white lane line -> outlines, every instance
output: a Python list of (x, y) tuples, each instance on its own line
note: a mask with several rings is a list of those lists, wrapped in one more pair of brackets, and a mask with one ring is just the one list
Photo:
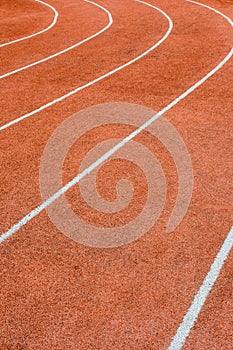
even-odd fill
[[(233, 227), (232, 227), (223, 244), (216, 256), (213, 263), (202, 284), (198, 292), (195, 296), (190, 306), (179, 327), (168, 348), (168, 350), (181, 350), (194, 325), (197, 320), (203, 306), (216, 281), (227, 258), (233, 246)], [(191, 0), (185, 0), (187, 1), (204, 7), (215, 12), (223, 17), (233, 26), (233, 22), (230, 18), (223, 14), (219, 11), (211, 7), (195, 1)], [(233, 53), (233, 48), (229, 57), (230, 58)]]
[(233, 25), (233, 21), (227, 16), (221, 12), (209, 6), (199, 2), (192, 0), (185, 0), (188, 2), (196, 4), (211, 10), (216, 13), (220, 15), (224, 18), (229, 22), (232, 27)]
[(102, 6), (92, 1), (88, 0), (84, 0), (84, 1), (94, 5), (102, 10), (107, 13), (109, 22), (106, 26), (96, 33), (81, 41), (65, 49), (47, 57), (17, 69), (6, 73), (0, 76), (0, 80), (1, 79), (5, 78), (22, 71), (42, 63), (54, 58), (67, 52), (79, 46), (96, 37), (105, 31), (112, 25), (113, 21), (111, 13), (105, 8)]
[(168, 29), (166, 33), (158, 42), (141, 54), (135, 58), (124, 64), (97, 78), (86, 84), (79, 87), (60, 97), (36, 109), (5, 124), (0, 127), (0, 131), (4, 130), (13, 125), (36, 114), (37, 113), (42, 111), (52, 106), (57, 103), (62, 101), (80, 91), (97, 83), (119, 71), (129, 66), (142, 58), (148, 54), (164, 42), (172, 31), (173, 23), (169, 16), (163, 11), (157, 7), (143, 1), (139, 0), (134, 0), (140, 3), (144, 4), (155, 9), (160, 12), (164, 16), (165, 16), (169, 24)]
[(14, 225), (7, 231), (0, 236), (0, 244), (19, 230), (23, 226), (39, 214), (47, 207), (76, 184), (83, 178), (96, 168), (102, 164), (113, 154), (140, 133), (161, 116), (199, 87), (201, 85), (209, 78), (215, 74), (233, 55), (233, 48), (228, 54), (216, 67), (200, 80), (177, 98), (152, 117), (146, 122), (116, 145), (95, 162), (92, 164), (81, 173), (79, 174), (67, 184), (36, 208), (34, 209), (22, 219)]
[(54, 13), (54, 17), (52, 22), (49, 26), (42, 30), (33, 34), (17, 39), (12, 41), (1, 44), (0, 43), (0, 48), (6, 46), (22, 41), (23, 41), (41, 34), (45, 32), (50, 30), (56, 23), (59, 15), (56, 9), (51, 5), (41, 0), (33, 0), (40, 3), (51, 9)]
[(214, 285), (229, 254), (233, 246), (233, 226), (213, 262), (210, 269), (203, 282), (198, 292), (195, 296), (190, 307), (178, 329), (176, 334), (173, 339), (168, 349), (169, 350), (181, 350), (190, 332), (193, 327), (206, 300)]

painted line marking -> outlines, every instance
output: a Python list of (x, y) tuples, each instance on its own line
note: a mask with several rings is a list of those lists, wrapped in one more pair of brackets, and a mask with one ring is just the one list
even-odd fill
[(8, 42), (1, 44), (0, 43), (0, 48), (3, 47), (13, 44), (18, 42), (23, 41), (41, 34), (45, 32), (50, 30), (56, 23), (59, 15), (56, 9), (51, 5), (41, 0), (33, 0), (40, 3), (51, 9), (54, 13), (54, 17), (52, 22), (49, 26), (42, 30), (33, 34)]
[(204, 304), (214, 285), (229, 254), (233, 246), (233, 226), (223, 244), (213, 262), (210, 269), (205, 278), (198, 292), (195, 296), (190, 307), (178, 329), (168, 349), (169, 350), (181, 350), (187, 338), (197, 319)]
[(84, 1), (94, 5), (95, 6), (101, 9), (105, 12), (107, 13), (109, 22), (106, 26), (99, 31), (85, 39), (65, 49), (47, 57), (17, 69), (6, 73), (0, 76), (0, 80), (1, 79), (5, 78), (22, 71), (47, 61), (65, 53), (83, 44), (96, 37), (105, 31), (112, 25), (113, 21), (111, 13), (105, 8), (102, 6), (96, 3), (89, 0), (84, 0)]
[(84, 85), (81, 86), (58, 98), (36, 109), (5, 124), (0, 127), (0, 131), (4, 130), (13, 125), (18, 123), (23, 120), (28, 118), (52, 106), (57, 103), (62, 101), (69, 97), (70, 97), (78, 92), (99, 82), (119, 71), (129, 66), (142, 58), (148, 54), (164, 42), (167, 38), (171, 32), (173, 27), (173, 23), (170, 17), (163, 11), (157, 7), (143, 1), (139, 0), (134, 0), (140, 3), (144, 4), (155, 9), (160, 12), (164, 16), (165, 16), (168, 21), (169, 25), (168, 29), (166, 33), (158, 42), (141, 54), (135, 58), (120, 66), (101, 76)]
[[(194, 325), (197, 320), (202, 308), (216, 281), (227, 258), (233, 246), (233, 226), (229, 233), (224, 241), (222, 246), (216, 256), (198, 292), (195, 296), (190, 306), (179, 327), (168, 348), (168, 350), (181, 350)], [(217, 10), (211, 7), (195, 1), (191, 0), (185, 0), (187, 1), (204, 7), (215, 12), (223, 17), (233, 26), (233, 23), (231, 19)], [(233, 48), (231, 51), (231, 57), (233, 52)]]

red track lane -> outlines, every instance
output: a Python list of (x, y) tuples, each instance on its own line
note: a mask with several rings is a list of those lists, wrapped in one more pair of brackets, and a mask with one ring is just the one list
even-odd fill
[[(149, 147), (162, 164), (167, 177), (169, 191), (165, 210), (160, 219), (150, 231), (137, 242), (117, 249), (103, 250), (82, 246), (68, 239), (55, 228), (44, 211), (1, 246), (1, 286), (0, 349), (48, 350), (53, 349), (127, 349), (166, 349), (170, 342), (232, 224), (232, 195), (231, 180), (232, 142), (230, 134), (232, 124), (230, 114), (233, 108), (232, 87), (229, 77), (232, 73), (232, 63), (228, 62), (220, 71), (166, 114), (185, 141), (192, 159), (195, 179), (192, 201), (188, 212), (180, 226), (170, 236), (165, 233), (166, 223), (174, 204), (177, 188), (176, 171), (168, 152), (157, 142), (153, 143), (145, 131), (136, 138)], [(68, 117), (83, 108), (100, 103), (112, 101), (134, 102), (159, 110), (200, 79), (228, 54), (230, 49), (232, 32), (230, 27), (224, 19), (209, 11), (186, 2), (175, 0), (169, 1), (149, 0), (153, 4), (162, 8), (174, 21), (174, 30), (165, 42), (151, 54), (126, 69), (56, 105), (1, 132), (2, 159), (0, 185), (3, 206), (6, 210), (1, 221), (3, 232), (41, 202), (38, 176), (41, 155), (48, 139), (57, 126)], [(167, 24), (163, 16), (152, 9), (130, 0), (108, 1), (97, 1), (112, 12), (115, 24), (101, 36), (65, 56), (32, 69), (24, 72), (4, 80), (6, 89), (1, 98), (5, 101), (3, 123), (8, 121), (74, 88), (81, 82), (86, 82), (131, 59), (157, 41), (166, 32)], [(227, 349), (231, 336), (232, 304), (232, 252), (196, 324), (183, 349)], [(77, 173), (78, 153), (74, 148), (69, 155), (64, 176), (67, 181)], [(231, 8), (216, 1), (207, 3), (230, 15)], [(68, 193), (69, 198), (77, 208), (73, 190)], [(136, 210), (141, 198), (136, 198), (133, 204)], [(122, 135), (130, 132), (130, 127), (120, 131)], [(63, 65), (69, 59), (69, 71)], [(103, 137), (104, 131), (99, 130), (99, 137)], [(103, 20), (100, 12), (97, 22)], [(109, 139), (115, 130), (109, 130)], [(87, 26), (86, 31), (92, 30), (92, 26)], [(97, 28), (94, 20), (93, 31)], [(142, 197), (147, 195), (145, 188)]]
[(1, 44), (7, 42), (15, 40), (22, 37), (27, 36), (44, 29), (49, 26), (52, 20), (54, 15), (52, 11), (44, 5), (35, 1), (23, 0), (10, 1), (8, 0), (1, 0), (0, 8), (1, 12), (1, 27), (0, 42)]

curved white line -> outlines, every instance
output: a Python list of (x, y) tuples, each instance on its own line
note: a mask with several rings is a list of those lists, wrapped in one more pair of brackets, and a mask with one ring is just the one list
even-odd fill
[(96, 3), (89, 0), (84, 0), (84, 1), (92, 4), (101, 9), (105, 12), (107, 13), (109, 21), (107, 25), (99, 31), (98, 32), (79, 42), (67, 48), (52, 55), (42, 59), (34, 62), (30, 64), (17, 69), (4, 74), (0, 76), (0, 80), (1, 79), (5, 78), (14, 74), (32, 67), (47, 61), (65, 53), (79, 46), (96, 37), (105, 31), (112, 25), (113, 21), (111, 13), (105, 8), (102, 6)]
[(233, 21), (227, 16), (221, 12), (209, 6), (202, 3), (197, 2), (193, 0), (185, 0), (188, 2), (193, 3), (206, 8), (211, 10), (216, 13), (220, 15), (224, 18), (229, 22), (232, 27), (233, 25)]
[(144, 4), (155, 9), (161, 13), (168, 20), (169, 26), (167, 31), (165, 35), (155, 44), (151, 47), (135, 58), (124, 64), (97, 78), (86, 84), (79, 87), (60, 97), (36, 109), (5, 124), (0, 127), (0, 131), (4, 130), (11, 126), (40, 112), (52, 106), (57, 103), (62, 101), (80, 91), (97, 83), (119, 71), (129, 66), (142, 58), (148, 54), (164, 42), (172, 31), (173, 23), (169, 16), (163, 11), (157, 7), (143, 1), (139, 0), (134, 0)]
[(41, 0), (33, 0), (40, 3), (51, 9), (54, 13), (54, 17), (52, 22), (49, 26), (42, 30), (33, 34), (8, 42), (1, 44), (0, 43), (0, 48), (3, 47), (13, 44), (18, 42), (23, 41), (41, 34), (45, 32), (50, 30), (56, 23), (59, 15), (56, 9), (51, 5)]
[[(194, 325), (197, 320), (200, 313), (205, 303), (207, 298), (213, 287), (230, 252), (233, 247), (233, 227), (232, 227), (216, 256), (203, 282), (193, 300), (179, 327), (168, 348), (168, 350), (181, 350)], [(205, 7), (210, 10), (211, 10), (225, 18), (229, 22), (231, 26), (233, 26), (233, 22), (230, 18), (223, 14), (219, 11), (211, 7), (195, 1), (191, 0), (186, 0), (186, 1)], [(233, 49), (232, 49), (228, 59), (228, 61), (233, 54)]]

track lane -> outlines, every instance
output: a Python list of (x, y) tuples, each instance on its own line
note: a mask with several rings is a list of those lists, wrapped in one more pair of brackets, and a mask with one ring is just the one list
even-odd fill
[[(49, 318), (47, 306), (52, 305), (53, 320), (52, 325), (56, 339), (48, 332), (49, 346), (42, 335), (38, 337), (45, 347), (66, 346), (66, 334), (71, 334), (70, 347), (75, 349), (75, 346), (98, 346), (108, 339), (108, 344), (112, 349), (119, 342), (123, 344), (127, 333), (127, 345), (136, 347), (135, 336), (141, 345), (151, 347), (158, 343), (158, 337), (169, 340), (166, 333), (179, 322), (178, 316), (184, 311), (186, 306), (181, 304), (187, 299), (187, 293), (192, 294), (202, 279), (203, 272), (210, 261), (215, 249), (211, 244), (206, 247), (205, 258), (200, 263), (198, 251), (203, 251), (202, 243), (209, 239), (212, 244), (212, 231), (217, 232), (220, 244), (224, 231), (229, 228), (230, 207), (227, 203), (213, 223), (213, 215), (219, 211), (215, 201), (222, 207), (222, 195), (218, 192), (214, 194), (214, 201), (199, 190), (195, 195), (193, 205), (186, 221), (175, 237), (168, 242), (159, 235), (163, 230), (162, 225), (152, 232), (151, 239), (145, 237), (139, 245), (135, 244), (131, 249), (124, 249), (118, 252), (107, 254), (77, 246), (60, 235), (48, 221), (45, 214), (41, 214), (38, 222), (31, 224), (15, 237), (3, 252), (4, 258), (14, 257), (14, 263), (9, 262), (5, 272), (20, 275), (14, 290), (14, 278), (11, 279), (13, 293), (17, 293), (17, 289), (26, 291), (20, 298), (16, 296), (19, 303), (17, 310), (24, 310), (24, 319), (16, 318), (16, 324), (23, 327), (25, 336), (19, 338), (16, 327), (8, 336), (8, 340), (15, 336), (23, 343), (26, 339), (33, 345), (32, 330), (40, 319), (42, 325), (44, 313)], [(224, 168), (224, 154), (219, 155), (219, 151), (226, 143), (226, 136), (216, 131), (220, 126), (212, 112), (211, 92), (221, 87), (218, 97), (222, 104), (219, 110), (222, 129), (229, 130), (227, 118), (223, 118), (231, 104), (224, 105), (226, 93), (230, 90), (227, 84), (221, 88), (222, 80), (227, 82), (229, 75), (229, 64), (186, 101), (176, 108), (175, 112), (169, 113), (169, 118), (175, 122), (188, 145), (194, 160), (197, 190), (201, 187), (211, 164), (206, 164), (207, 155), (218, 164), (218, 171), (211, 169), (212, 176), (206, 182), (208, 193), (210, 184), (215, 187), (214, 176), (219, 179)], [(37, 309), (37, 319), (29, 318), (29, 310), (21, 302), (26, 298), (29, 306), (38, 293), (39, 288), (43, 302)], [(85, 306), (85, 310), (72, 305), (72, 316), (68, 311), (72, 299), (76, 303), (77, 286), (81, 286), (82, 294), (77, 295)], [(109, 99), (113, 95), (107, 93), (107, 83), (106, 81), (94, 95), (86, 97), (89, 104), (100, 91)], [(114, 98), (127, 98), (120, 88), (119, 78), (113, 77), (112, 85), (119, 87), (114, 93)], [(52, 290), (62, 297), (63, 310), (57, 310), (56, 299), (45, 292)], [(167, 99), (167, 93), (165, 88), (153, 101), (147, 95), (146, 102), (153, 104), (161, 95), (163, 100)], [(142, 86), (136, 90), (136, 95), (130, 99), (140, 101), (145, 86), (142, 81)], [(197, 144), (203, 151), (211, 139), (211, 143), (206, 154), (197, 154)], [(143, 69), (133, 77), (138, 84), (140, 75), (147, 76)], [(194, 277), (194, 282), (189, 285), (190, 291), (184, 290), (184, 280), (190, 282)], [(172, 317), (173, 326), (164, 324), (164, 318)], [(126, 90), (129, 95), (132, 86), (127, 78)], [(167, 298), (175, 304), (173, 310), (168, 307)], [(20, 135), (20, 130), (11, 130), (10, 135)], [(77, 332), (77, 327), (82, 328), (82, 338)], [(57, 332), (62, 328), (62, 340)], [(7, 302), (9, 307), (10, 299), (5, 293)], [(25, 148), (33, 144), (24, 142)], [(10, 330), (10, 324), (7, 320), (6, 327)], [(224, 222), (220, 230), (218, 222)], [(192, 268), (196, 262), (196, 274)], [(173, 271), (169, 271), (169, 264), (173, 266)], [(37, 268), (42, 272), (40, 276), (36, 272)], [(130, 270), (131, 278), (130, 286), (128, 278)], [(223, 184), (218, 184), (218, 188), (223, 188)], [(211, 232), (206, 232), (206, 224)], [(125, 309), (125, 305), (129, 306), (129, 312)], [(184, 275), (179, 277), (180, 269)], [(198, 216), (202, 208), (202, 217)], [(32, 162), (37, 152), (32, 155)], [(187, 237), (192, 240), (189, 245)], [(36, 237), (30, 236), (33, 231)], [(56, 292), (53, 285), (56, 281)], [(52, 231), (56, 237), (50, 236)], [(197, 254), (193, 257), (193, 249)], [(169, 66), (164, 62), (164, 68)], [(42, 127), (44, 123), (36, 124)], [(177, 83), (177, 90), (181, 87)], [(35, 254), (32, 258), (31, 250)], [(113, 301), (113, 308), (109, 305)], [(171, 294), (166, 294), (167, 289)], [(64, 321), (62, 326), (60, 319)], [(81, 97), (85, 99), (84, 93)], [(164, 311), (158, 309), (162, 307)]]
[(94, 2), (87, 0), (83, 0), (101, 9), (108, 15), (108, 19), (109, 21), (107, 25), (96, 33), (69, 47), (61, 51), (59, 51), (49, 56), (25, 66), (16, 69), (12, 71), (10, 71), (0, 76), (0, 79), (2, 79), (25, 70), (29, 68), (33, 67), (37, 65), (48, 61), (63, 54), (68, 52), (92, 39), (101, 34), (106, 30), (112, 25), (113, 21), (111, 14), (107, 9), (101, 6)]
[(0, 44), (0, 48), (7, 46), (30, 39), (31, 38), (33, 38), (48, 31), (54, 27), (57, 21), (59, 15), (57, 11), (53, 6), (46, 2), (41, 0), (33, 0), (36, 2), (43, 5), (53, 11), (54, 17), (50, 25), (43, 29), (37, 32), (20, 38), (10, 41)]

